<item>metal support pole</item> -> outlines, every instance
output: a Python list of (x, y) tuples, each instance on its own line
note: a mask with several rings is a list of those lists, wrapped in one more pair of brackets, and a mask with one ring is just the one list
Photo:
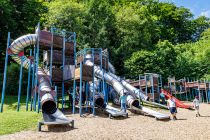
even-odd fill
[(37, 93), (38, 79), (38, 72), (39, 58), (39, 37), (40, 27), (40, 23), (38, 23), (38, 25), (37, 30), (38, 28), (37, 32), (37, 36), (38, 34), (37, 39), (37, 46), (36, 61), (36, 75), (35, 80), (35, 84), (34, 88), (35, 86), (34, 99), (34, 103), (33, 101), (34, 105), (33, 103), (34, 107), (34, 111), (36, 111), (36, 103)]
[(104, 82), (105, 86), (105, 90), (106, 98), (107, 99), (106, 102), (108, 105), (108, 98), (109, 100), (108, 91), (108, 86), (106, 82)]
[(205, 87), (206, 99), (207, 105), (208, 103), (208, 97), (207, 90), (208, 92), (207, 87), (207, 82), (208, 81), (204, 80)]
[(75, 112), (75, 105), (76, 91), (76, 80), (74, 78), (74, 83), (73, 87), (74, 85), (73, 92), (73, 106), (72, 111), (74, 115)]
[(101, 47), (100, 50), (100, 55), (101, 59), (100, 57), (101, 61), (101, 70), (103, 71), (102, 84), (103, 88), (102, 88), (104, 96), (104, 104), (106, 104), (107, 100), (107, 98), (105, 90), (105, 85), (104, 74), (104, 70), (102, 69), (103, 67), (102, 68), (103, 62), (102, 49)]
[(58, 92), (57, 87), (56, 85), (55, 88), (56, 95), (55, 96), (55, 100), (57, 107), (59, 106), (57, 105), (58, 103), (57, 90)]
[(198, 91), (199, 101), (201, 102), (202, 101), (201, 97), (200, 88), (200, 83), (198, 79), (197, 81), (198, 87)]
[(19, 85), (18, 96), (18, 100), (17, 111), (19, 111), (20, 105), (21, 89), (22, 83), (22, 79), (23, 65), (23, 59), (21, 56), (21, 65), (20, 70), (19, 81)]
[(63, 37), (63, 61), (62, 65), (63, 69), (63, 73), (62, 86), (62, 112), (64, 108), (65, 98), (64, 92), (65, 92), (64, 82), (64, 78), (65, 68), (64, 70), (65, 64), (65, 45), (66, 41), (65, 37), (66, 33), (65, 31), (62, 31)]
[[(107, 89), (107, 85), (104, 78), (104, 72), (103, 74), (103, 78), (104, 86), (104, 90), (106, 97), (106, 102), (108, 105), (108, 98), (109, 100)], [(108, 61), (107, 58), (107, 56), (104, 51), (104, 69), (107, 70), (108, 70), (107, 65), (106, 65)], [(102, 52), (102, 54), (103, 54), (103, 53)], [(103, 62), (103, 61), (102, 60), (102, 62)]]
[[(31, 92), (31, 103), (30, 101), (31, 105), (31, 110), (30, 108), (31, 112), (33, 108), (33, 101), (34, 95), (32, 96), (33, 91), (34, 87), (34, 82), (35, 78), (34, 75), (35, 77), (36, 64), (34, 61), (32, 69), (32, 79)], [(34, 51), (33, 49), (34, 53), (33, 54), (34, 58), (36, 58), (36, 49), (34, 45)], [(32, 99), (32, 97), (33, 97), (33, 98)]]
[[(191, 100), (191, 92), (189, 92), (189, 100)], [(188, 78), (188, 81), (191, 82), (192, 82), (191, 79)], [(187, 93), (187, 92), (186, 91), (186, 93)]]
[(88, 82), (85, 82), (85, 88), (86, 100), (86, 110), (85, 110), (87, 113), (88, 109)]
[[(95, 97), (94, 99), (95, 95), (95, 90), (93, 90), (93, 95), (92, 100), (93, 100), (92, 104), (93, 116), (95, 116)], [(94, 64), (95, 66), (94, 61), (94, 49), (92, 49), (92, 53), (93, 65), (93, 87), (95, 87), (94, 79), (95, 75), (94, 70)]]
[(74, 31), (74, 61), (75, 67), (77, 63), (76, 60), (76, 33)]
[(50, 81), (52, 87), (52, 68), (53, 54), (53, 36), (54, 38), (53, 33), (53, 28), (51, 28), (51, 35), (52, 33), (51, 38), (51, 44), (50, 57)]
[(9, 48), (10, 42), (10, 32), (8, 32), (7, 44), (6, 53), (5, 60), (4, 73), (4, 77), (2, 90), (1, 103), (0, 112), (3, 112), (3, 108), (5, 93), (6, 83), (7, 71), (8, 57), (8, 53), (7, 49)]
[(80, 86), (79, 93), (80, 91), (79, 105), (79, 112), (81, 117), (82, 115), (82, 62), (80, 62)]
[[(26, 104), (26, 111), (28, 111), (28, 104), (29, 96), (30, 92), (29, 94), (30, 90), (30, 86), (31, 72), (31, 62), (29, 63), (28, 74), (28, 80), (27, 91)], [(32, 56), (32, 51), (30, 48), (30, 56)]]
[[(74, 115), (75, 112), (75, 105), (76, 91), (76, 86), (75, 73), (74, 76), (74, 83), (73, 96), (73, 106), (72, 111)], [(76, 58), (76, 34), (74, 31), (74, 61), (75, 67), (77, 65)]]
[[(141, 90), (141, 80), (140, 82), (141, 78), (141, 75), (139, 73), (139, 90)], [(141, 98), (138, 98), (139, 100), (139, 106), (141, 102)], [(140, 95), (138, 96), (140, 97)]]
[(206, 85), (208, 82), (209, 86), (207, 92), (206, 90), (207, 94), (207, 98), (206, 96), (207, 100), (207, 105), (209, 103), (209, 99), (210, 89), (210, 82), (208, 81), (207, 80)]
[(38, 95), (37, 99), (38, 105), (37, 113), (39, 113), (41, 105), (40, 98), (40, 86), (38, 89)]
[(159, 95), (158, 98), (158, 103), (160, 103), (160, 90), (161, 92), (160, 87), (160, 77), (159, 74), (157, 78), (158, 78), (157, 90)]
[[(188, 101), (187, 90), (185, 88), (186, 96), (186, 101)], [(186, 82), (186, 77), (185, 80)]]
[(147, 83), (147, 75), (145, 75), (145, 88), (146, 96), (148, 96), (148, 92)]
[(150, 76), (151, 80), (151, 84), (152, 88), (151, 86), (152, 90), (153, 102), (155, 102), (154, 89), (154, 84), (153, 75), (151, 74)]

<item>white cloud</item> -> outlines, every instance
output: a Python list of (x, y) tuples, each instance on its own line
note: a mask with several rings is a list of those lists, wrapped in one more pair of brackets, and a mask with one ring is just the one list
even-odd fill
[(208, 11), (201, 12), (200, 16), (201, 14), (201, 16), (205, 16), (210, 18), (210, 10), (206, 10)]

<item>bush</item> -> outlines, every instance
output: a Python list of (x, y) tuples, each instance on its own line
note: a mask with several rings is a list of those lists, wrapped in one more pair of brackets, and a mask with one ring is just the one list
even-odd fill
[[(7, 75), (6, 88), (6, 94), (9, 95), (18, 95), (19, 81), (19, 75), (20, 69), (20, 65), (19, 65), (15, 63), (11, 63), (8, 67)], [(22, 88), (21, 92), (22, 96), (23, 94), (25, 95), (27, 91), (27, 71), (29, 71), (23, 68), (22, 83)], [(3, 79), (3, 75), (4, 74), (0, 75), (0, 77), (2, 80), (0, 84), (1, 84), (1, 88), (2, 87)]]

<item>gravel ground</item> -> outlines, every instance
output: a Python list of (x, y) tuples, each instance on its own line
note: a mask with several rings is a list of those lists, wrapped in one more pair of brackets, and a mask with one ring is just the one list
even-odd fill
[[(177, 116), (178, 120), (174, 121), (171, 120), (167, 121), (158, 121), (151, 117), (140, 115), (134, 114), (129, 112), (129, 118), (123, 118), (109, 119), (107, 115), (102, 115), (95, 117), (89, 115), (85, 117), (81, 117), (77, 114), (75, 115), (67, 114), (68, 117), (75, 120), (75, 127), (76, 128), (72, 129), (68, 126), (54, 126), (50, 127), (44, 126), (43, 128), (44, 132), (39, 132), (30, 130), (8, 135), (0, 136), (0, 140), (38, 140), (42, 139), (51, 140), (58, 140), (56, 139), (69, 140), (73, 139), (75, 140), (106, 139), (110, 140), (115, 139), (120, 140), (118, 139), (134, 140), (132, 139), (141, 140), (164, 140), (168, 139), (173, 140), (197, 140), (210, 139), (210, 105), (205, 104), (201, 104), (200, 109), (201, 117), (195, 117), (195, 111), (184, 109), (178, 109), (178, 113)], [(169, 112), (163, 109), (163, 113), (169, 114)]]

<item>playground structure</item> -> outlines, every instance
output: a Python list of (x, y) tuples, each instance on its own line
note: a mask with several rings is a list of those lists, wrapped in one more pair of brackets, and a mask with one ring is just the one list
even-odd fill
[[(189, 105), (187, 105), (182, 102), (176, 98), (177, 97), (172, 96), (171, 92), (169, 89), (168, 91), (163, 89), (162, 84), (162, 79), (161, 75), (152, 73), (146, 73), (143, 75), (139, 75), (139, 80), (135, 81), (130, 81), (130, 85), (131, 84), (137, 88), (142, 89), (142, 90), (145, 94), (149, 96), (151, 101), (163, 104), (166, 104), (166, 101), (171, 95), (174, 100), (175, 100), (177, 107), (189, 109), (192, 109), (193, 107)], [(164, 97), (161, 98), (161, 92), (164, 96)], [(169, 84), (170, 86), (173, 84)], [(164, 87), (165, 88), (167, 89), (168, 88)]]
[[(64, 124), (69, 123), (74, 124), (74, 121), (67, 118), (64, 115), (58, 108), (60, 103), (62, 112), (67, 108), (72, 108), (73, 115), (78, 107), (80, 116), (83, 116), (83, 112), (91, 111), (94, 116), (95, 114), (95, 109), (100, 109), (109, 114), (110, 117), (115, 116), (128, 116), (127, 114), (119, 110), (108, 105), (109, 94), (112, 87), (119, 98), (124, 92), (127, 96), (127, 105), (130, 109), (139, 111), (145, 114), (151, 115), (158, 119), (168, 119), (169, 115), (162, 114), (144, 107), (140, 105), (140, 100), (159, 106), (164, 107), (166, 106), (148, 101), (149, 97), (143, 93), (143, 91), (134, 87), (124, 80), (114, 74), (115, 72), (114, 68), (109, 61), (109, 56), (107, 50), (103, 50), (100, 48), (86, 48), (76, 53), (76, 33), (53, 28), (49, 31), (44, 30), (40, 30), (39, 23), (35, 34), (24, 35), (14, 40), (10, 45), (10, 33), (8, 33), (8, 38), (5, 62), (3, 86), (2, 91), (0, 112), (3, 112), (3, 108), (5, 93), (6, 78), (7, 74), (8, 56), (11, 56), (20, 66), (19, 86), (18, 93), (18, 102), (17, 111), (20, 111), (20, 101), (21, 93), (23, 68), (28, 69), (28, 81), (26, 103), (26, 110), (28, 110), (40, 112), (40, 108), (42, 111), (44, 121), (39, 123), (39, 130), (41, 130), (41, 125), (46, 124)], [(28, 47), (33, 45), (33, 51), (30, 49), (30, 55), (26, 56), (23, 49)], [(43, 59), (41, 62), (40, 57), (42, 52), (43, 54)], [(29, 104), (31, 105), (29, 110)]]
[(182, 100), (190, 101), (194, 99), (195, 96), (198, 96), (201, 102), (204, 102), (209, 103), (210, 99), (210, 81), (204, 80), (197, 80), (190, 78), (185, 78), (178, 80), (175, 79), (175, 77), (171, 77), (173, 78), (168, 78), (168, 85), (170, 93), (171, 93), (176, 97)]
[[(67, 36), (66, 32), (62, 31), (62, 36), (56, 36), (54, 39), (48, 37), (53, 35), (53, 33), (41, 31), (38, 23), (35, 34), (30, 34), (19, 37), (10, 44), (10, 33), (8, 33), (8, 36), (6, 54), (4, 72), (4, 77), (1, 100), (1, 105), (0, 112), (2, 112), (3, 108), (5, 92), (6, 78), (7, 71), (8, 55), (10, 55), (13, 59), (15, 61), (21, 66), (20, 69), (19, 83), (18, 96), (18, 102), (17, 111), (21, 110), (20, 109), (20, 99), (21, 95), (22, 79), (23, 67), (28, 69), (28, 82), (26, 102), (26, 110), (28, 110), (29, 96), (30, 95), (31, 110), (39, 112), (40, 108), (42, 109), (43, 117), (44, 121), (39, 123), (39, 130), (41, 130), (41, 125), (46, 124), (50, 125), (53, 124), (67, 124), (71, 123), (74, 128), (74, 120), (71, 120), (65, 117), (64, 115), (56, 106), (57, 93), (53, 90), (52, 85), (52, 66), (50, 70), (51, 75), (48, 74), (49, 69), (44, 69), (39, 63), (39, 54), (42, 49), (51, 49), (51, 53), (54, 47), (57, 49), (63, 49), (63, 53), (65, 53), (65, 47), (68, 46), (74, 50), (76, 46), (75, 47), (75, 43), (71, 44), (69, 40), (66, 40)], [(24, 53), (24, 48), (25, 48), (30, 46), (34, 46), (34, 55), (32, 58), (32, 52), (30, 49), (30, 55), (28, 58)], [(32, 86), (30, 81), (31, 75), (31, 69), (32, 71)], [(74, 42), (75, 40), (76, 34), (73, 32)], [(64, 83), (62, 80), (62, 86)], [(44, 34), (48, 33), (48, 35)], [(72, 37), (72, 32), (71, 35)], [(31, 93), (30, 91), (31, 88)]]
[(135, 87), (142, 90), (144, 93), (145, 94), (150, 98), (150, 101), (154, 102), (158, 102), (159, 104), (160, 100), (160, 95), (162, 87), (162, 79), (161, 75), (153, 73), (144, 73), (146, 74), (141, 74), (138, 76), (138, 80), (136, 81), (130, 81), (130, 84)]

